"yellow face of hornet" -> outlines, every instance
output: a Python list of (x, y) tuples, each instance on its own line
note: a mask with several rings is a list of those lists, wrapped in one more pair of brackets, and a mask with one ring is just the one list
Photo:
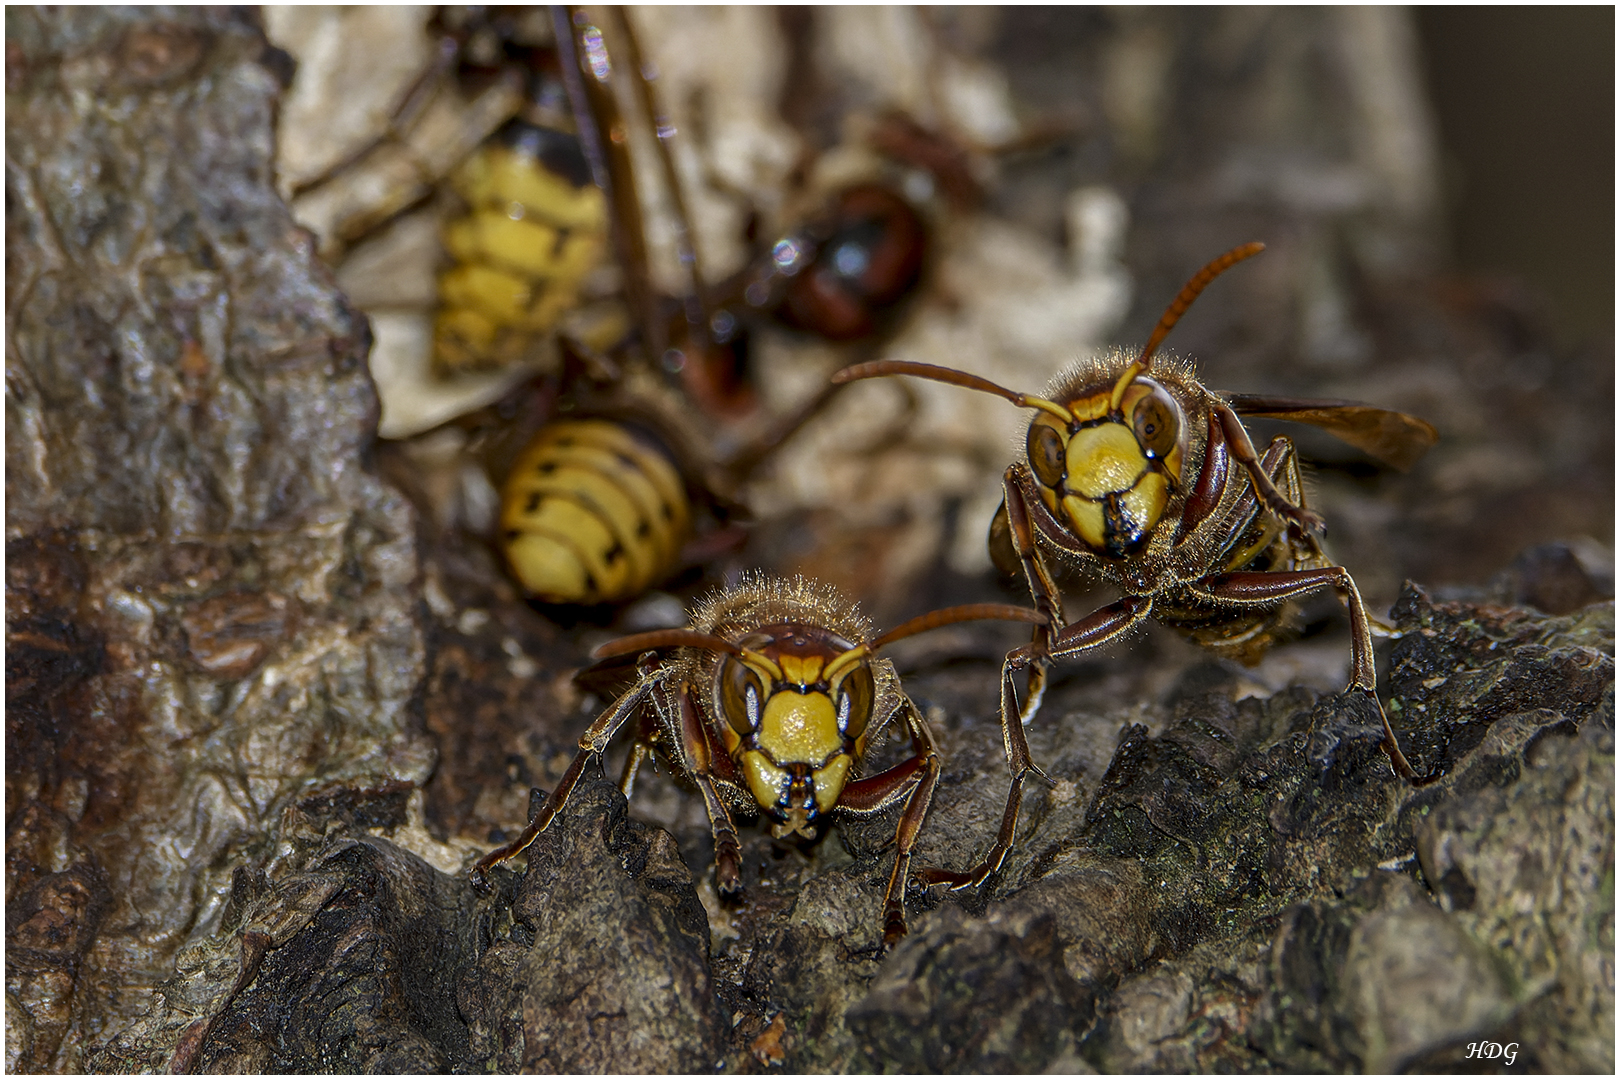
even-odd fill
[(1099, 556), (1122, 558), (1142, 551), (1179, 483), (1187, 436), (1182, 410), (1168, 390), (1154, 379), (1138, 375), (1125, 387), (1117, 408), (1110, 406), (1118, 388), (1110, 386), (1062, 403), (1074, 419), (1067, 423), (1049, 411), (1039, 412), (1027, 433), (1026, 454), (1040, 494), (1048, 509)]
[(795, 623), (766, 627), (740, 642), (744, 656), (725, 656), (718, 667), (714, 689), (714, 706), (726, 722), (723, 732), (726, 747), (759, 807), (774, 820), (774, 836), (813, 835), (817, 820), (836, 806), (855, 761), (861, 757), (876, 692), (867, 651), (828, 632)]

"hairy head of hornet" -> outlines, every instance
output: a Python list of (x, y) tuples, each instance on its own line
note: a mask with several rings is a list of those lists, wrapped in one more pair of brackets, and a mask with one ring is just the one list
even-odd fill
[[(753, 576), (710, 597), (693, 612), (688, 628), (635, 634), (599, 648), (599, 658), (636, 658), (635, 683), (601, 714), (580, 739), (580, 753), (520, 836), (478, 861), (474, 877), (525, 849), (560, 813), (588, 760), (600, 757), (626, 721), (637, 720), (636, 735), (621, 784), (628, 795), (640, 763), (652, 751), (698, 788), (709, 814), (714, 838), (717, 886), (725, 894), (741, 889), (740, 847), (731, 814), (766, 816), (776, 837), (813, 836), (820, 822), (835, 815), (867, 816), (898, 804), (904, 806), (896, 829), (896, 862), (885, 895), (885, 939), (892, 942), (905, 933), (903, 901), (912, 850), (939, 776), (940, 760), (921, 712), (906, 696), (892, 665), (876, 655), (883, 645), (940, 626), (974, 619), (1040, 620), (1031, 609), (1001, 604), (964, 605), (921, 616), (877, 637), (855, 607), (833, 590), (806, 580)], [(892, 720), (904, 724), (913, 753), (898, 765), (870, 774), (861, 771), (872, 737)]]
[(760, 809), (774, 820), (773, 835), (812, 835), (819, 817), (835, 808), (852, 766), (864, 750), (875, 690), (868, 650), (831, 632), (805, 623), (781, 623), (760, 628), (736, 642), (739, 652), (720, 656), (713, 688), (715, 712), (727, 722), (721, 730), (722, 740)]
[[(1045, 621), (1037, 626), (1031, 643), (1009, 654), (1004, 668), (1002, 722), (1014, 776), (1002, 828), (988, 856), (973, 873), (938, 877), (958, 887), (981, 882), (1001, 864), (1011, 843), (1025, 774), (1036, 769), (1023, 747), (1022, 726), (1038, 709), (1049, 664), (1116, 642), (1151, 616), (1207, 647), (1251, 664), (1294, 625), (1294, 599), (1322, 588), (1334, 588), (1348, 607), (1352, 631), (1351, 689), (1359, 691), (1383, 717), (1384, 747), (1397, 774), (1416, 780), (1377, 699), (1369, 618), (1349, 572), (1329, 561), (1313, 533), (1323, 522), (1306, 507), (1298, 457), (1291, 440), (1281, 435), (1258, 454), (1238, 416), (1262, 416), (1317, 425), (1391, 466), (1406, 469), (1438, 438), (1434, 428), (1415, 417), (1354, 402), (1215, 393), (1203, 386), (1184, 363), (1154, 364), (1156, 349), (1200, 292), (1225, 269), (1264, 250), (1254, 242), (1227, 252), (1199, 270), (1172, 302), (1139, 354), (1113, 352), (1062, 374), (1041, 396), (1012, 390), (966, 372), (921, 363), (884, 361), (855, 365), (833, 375), (835, 384), (879, 376), (911, 375), (987, 392), (1034, 410), (1022, 457), (1004, 471), (1004, 503), (990, 526), (991, 556), (1005, 571), (1022, 574)], [(1068, 624), (1047, 560), (1053, 556), (1120, 588), (1123, 598)], [(1027, 671), (1026, 699), (1020, 709), (1011, 681), (1016, 672)]]

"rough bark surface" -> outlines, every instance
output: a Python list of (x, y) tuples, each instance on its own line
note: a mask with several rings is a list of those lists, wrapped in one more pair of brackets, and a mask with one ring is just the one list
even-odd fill
[(492, 945), (462, 978), (463, 1014), (474, 1032), (476, 1050), (504, 1069), (556, 1073), (607, 1072), (633, 1073), (709, 1071), (721, 1054), (727, 1025), (709, 972), (709, 923), (688, 871), (669, 833), (627, 819), (623, 794), (597, 771), (570, 801), (568, 827), (544, 834), (530, 850), (530, 866), (511, 910), (507, 940)]
[[(1431, 416), (1446, 437), (1429, 466), (1392, 479), (1327, 450), (1314, 496), (1365, 593), (1398, 599), (1381, 687), (1403, 748), (1431, 785), (1396, 780), (1366, 702), (1339, 693), (1348, 649), (1332, 601), (1310, 610), (1306, 637), (1245, 672), (1155, 628), (1112, 655), (1060, 667), (1028, 742), (1053, 784), (1030, 783), (1015, 850), (981, 891), (907, 893), (910, 934), (885, 954), (880, 909), (893, 855), (893, 815), (839, 825), (813, 843), (786, 845), (742, 821), (744, 892), (720, 899), (702, 802), (667, 776), (643, 775), (630, 805), (594, 767), (528, 857), (475, 891), (463, 870), (526, 817), (531, 788), (557, 784), (594, 705), (569, 679), (604, 632), (521, 603), (488, 550), (413, 508), (410, 463), (372, 448), (376, 413), (364, 329), (275, 193), (270, 164), (280, 62), (250, 20), (219, 10), (7, 10), (7, 491), (6, 1066), (12, 1071), (1232, 1071), (1453, 1070), (1477, 1040), (1519, 1044), (1516, 1070), (1613, 1071), (1613, 603), (1582, 534), (1605, 540), (1611, 512), (1609, 356), (1552, 357), (1520, 308), (1482, 293), (1439, 293), (1426, 235), (1434, 198), (1399, 152), (1422, 124), (1383, 107), (1404, 70), (1397, 23), (1332, 11), (1010, 13), (985, 29), (966, 14), (938, 31), (998, 62), (1030, 109), (1080, 102), (1078, 133), (1043, 158), (1008, 163), (992, 211), (1054, 229), (1069, 187), (1108, 181), (1130, 194), (1143, 327), (1189, 269), (1234, 241), (1282, 236), (1278, 261), (1177, 330), (1180, 349), (1220, 357), (1219, 386), (1371, 399)], [(986, 849), (1000, 822), (1008, 779), (995, 717), (999, 658), (1023, 631), (971, 625), (900, 643), (889, 654), (936, 733), (945, 765), (917, 862), (963, 870)], [(936, 566), (864, 601), (905, 613), (1017, 593)], [(761, 529), (748, 556), (779, 570), (795, 565), (791, 530)], [(855, 84), (822, 87), (834, 117)]]
[(218, 920), (234, 868), (273, 860), (284, 812), (324, 790), (405, 790), (430, 774), (435, 753), (406, 707), (422, 675), (423, 643), (411, 586), (417, 573), (410, 507), (364, 468), (376, 407), (365, 363), (366, 334), (274, 194), (268, 165), (277, 88), (257, 29), (229, 12), (12, 9), (7, 16), (7, 737), (8, 1067), (48, 1071), (83, 1068), (86, 1049), (144, 1013), (190, 937)]

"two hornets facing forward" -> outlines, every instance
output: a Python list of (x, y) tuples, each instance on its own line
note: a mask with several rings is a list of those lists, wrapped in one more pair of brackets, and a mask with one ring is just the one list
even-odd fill
[[(1171, 303), (1139, 355), (1114, 352), (1065, 372), (1040, 396), (1006, 388), (963, 371), (912, 362), (880, 361), (848, 367), (832, 376), (837, 383), (891, 375), (917, 376), (997, 395), (1035, 412), (1026, 435), (1024, 456), (1004, 471), (1004, 502), (990, 528), (991, 556), (1005, 572), (1022, 574), (1041, 614), (1032, 642), (1008, 655), (1003, 671), (1002, 727), (1013, 780), (1000, 833), (985, 860), (970, 874), (935, 877), (958, 887), (981, 882), (998, 868), (1012, 842), (1025, 775), (1034, 769), (1021, 729), (1039, 707), (1048, 666), (1118, 640), (1151, 616), (1218, 653), (1252, 663), (1294, 622), (1293, 600), (1325, 587), (1335, 590), (1348, 608), (1351, 626), (1351, 690), (1358, 691), (1383, 722), (1383, 747), (1398, 775), (1416, 780), (1377, 699), (1370, 621), (1351, 575), (1326, 557), (1313, 533), (1323, 522), (1306, 507), (1297, 450), (1284, 435), (1257, 453), (1239, 416), (1267, 417), (1316, 425), (1381, 461), (1404, 471), (1437, 439), (1435, 429), (1417, 418), (1355, 402), (1216, 393), (1204, 387), (1185, 363), (1154, 363), (1156, 349), (1199, 293), (1221, 272), (1264, 249), (1253, 242), (1231, 250), (1202, 268)], [(1064, 619), (1060, 595), (1047, 564), (1051, 557), (1120, 588), (1123, 598), (1071, 623)], [(1017, 672), (1027, 672), (1027, 694), (1020, 710), (1013, 683)]]

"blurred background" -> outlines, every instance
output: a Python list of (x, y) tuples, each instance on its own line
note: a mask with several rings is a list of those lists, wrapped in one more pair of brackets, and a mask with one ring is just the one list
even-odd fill
[[(1532, 292), (1559, 344), (1573, 346), (1612, 339), (1614, 319), (1614, 11), (1606, 6), (1424, 6), (1409, 9), (1421, 86), (1432, 115), (1438, 165), (1446, 269), (1463, 274), (1509, 278)], [(1069, 53), (1113, 17), (1074, 8), (1058, 11), (1002, 9), (996, 47), (1009, 61), (1009, 75), (1021, 86), (1029, 59)]]
[[(1613, 336), (1614, 108), (1614, 11), (1606, 6), (1527, 7), (1424, 6), (1408, 9), (1415, 36), (1415, 63), (1434, 123), (1446, 269), (1459, 273), (1510, 278), (1534, 293), (1558, 342), (1567, 345), (1606, 341)], [(1130, 17), (1076, 9), (1058, 11), (1001, 9), (996, 44), (1016, 85), (1037, 82), (1027, 62), (1074, 52), (1103, 25)], [(1070, 70), (1070, 81), (1084, 78), (1080, 70)]]
[(1614, 14), (1611, 7), (1423, 7), (1414, 9), (1430, 95), (1438, 123), (1445, 209), (1455, 268), (1469, 273), (1514, 275), (1543, 299), (1556, 339), (1568, 345), (1612, 339), (1614, 323)]

